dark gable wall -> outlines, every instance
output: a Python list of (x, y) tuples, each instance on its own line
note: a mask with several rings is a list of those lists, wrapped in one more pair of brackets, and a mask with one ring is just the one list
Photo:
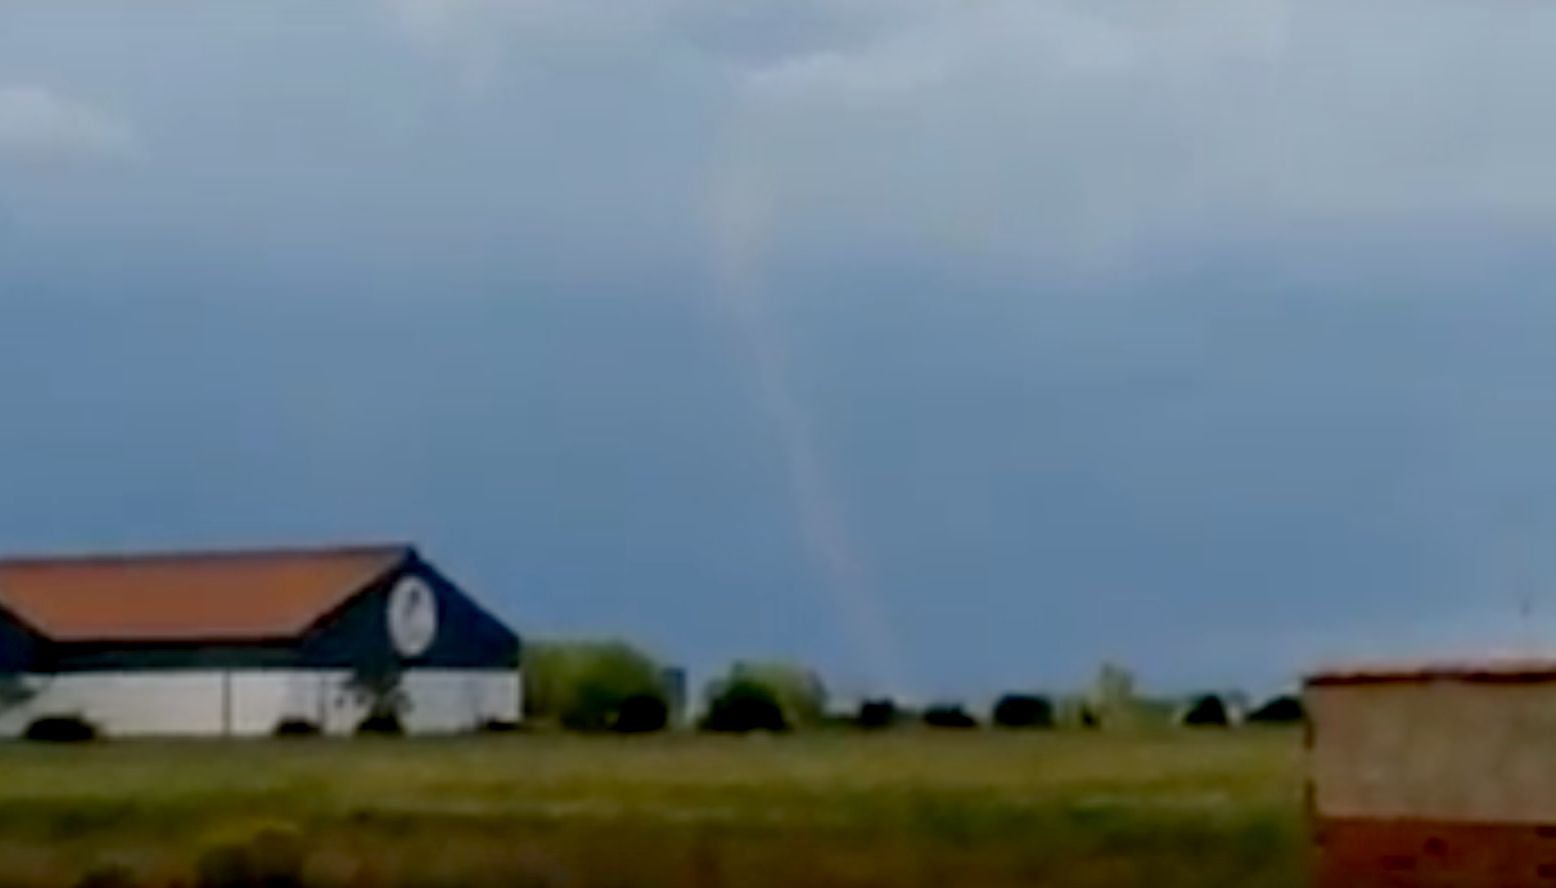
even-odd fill
[[(413, 554), (404, 565), (372, 584), (366, 591), (326, 618), (303, 640), (299, 652), (299, 665), (308, 668), (381, 668), (386, 667), (452, 669), (505, 669), (518, 667), (521, 640), (510, 630), (429, 564)], [(399, 580), (412, 574), (426, 580), (437, 598), (438, 612), (437, 635), (428, 651), (415, 659), (403, 660), (394, 649), (387, 626), (387, 604), (390, 591)]]
[(34, 633), (6, 610), (0, 607), (0, 674), (36, 670), (39, 657), (39, 642)]

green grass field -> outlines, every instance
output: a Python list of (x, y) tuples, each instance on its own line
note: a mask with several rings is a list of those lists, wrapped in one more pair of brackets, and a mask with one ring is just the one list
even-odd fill
[(120, 863), (148, 884), (190, 883), (196, 858), (228, 838), (280, 823), (304, 838), (309, 885), (719, 886), (1298, 886), (1304, 882), (1298, 737), (1293, 731), (1244, 730), (1236, 732), (945, 734), (909, 732), (882, 736), (827, 732), (780, 738), (585, 738), (545, 735), (433, 740), (109, 743), (81, 748), (0, 745), (0, 884), (68, 886), (89, 870)]

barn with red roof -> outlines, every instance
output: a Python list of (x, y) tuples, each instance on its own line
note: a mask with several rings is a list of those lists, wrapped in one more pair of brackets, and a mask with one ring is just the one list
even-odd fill
[(43, 719), (81, 719), (106, 735), (256, 736), (289, 729), (351, 734), (375, 715), (414, 733), (455, 732), (519, 720), (519, 637), (408, 544), (327, 548), (0, 559), (0, 736), (18, 736)]

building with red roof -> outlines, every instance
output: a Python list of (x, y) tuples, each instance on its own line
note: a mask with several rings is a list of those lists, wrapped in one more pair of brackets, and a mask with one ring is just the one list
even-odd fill
[(80, 718), (108, 735), (265, 735), (285, 725), (341, 734), (355, 731), (369, 714), (391, 711), (408, 732), (453, 732), (520, 718), (519, 637), (407, 544), (346, 547), (0, 559), (0, 671), (8, 690), (0, 696), (0, 737), (20, 734), (41, 718)]

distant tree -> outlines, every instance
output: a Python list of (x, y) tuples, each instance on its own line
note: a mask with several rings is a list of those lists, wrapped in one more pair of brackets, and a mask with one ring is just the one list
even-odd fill
[(977, 719), (965, 711), (962, 706), (954, 704), (937, 704), (926, 709), (923, 715), (923, 721), (925, 725), (937, 728), (970, 729), (979, 727)]
[(1056, 724), (1069, 728), (1094, 728), (1098, 726), (1098, 719), (1090, 701), (1090, 693), (1083, 695), (1067, 695), (1060, 698), (1056, 706), (1055, 718)]
[(411, 707), (411, 700), (403, 685), (403, 672), (397, 663), (379, 662), (367, 662), (359, 665), (346, 681), (346, 688), (365, 713), (357, 727), (357, 733), (387, 735), (403, 734), (403, 716)]
[(618, 733), (629, 734), (653, 733), (664, 730), (667, 726), (669, 719), (669, 708), (662, 696), (651, 694), (635, 694), (622, 701), (611, 728)]
[(1090, 707), (1101, 722), (1128, 722), (1132, 720), (1135, 695), (1135, 679), (1132, 672), (1120, 665), (1109, 661), (1101, 665), (1091, 693)]
[(994, 708), (992, 715), (993, 720), (996, 725), (1007, 728), (1043, 728), (1052, 727), (1054, 723), (1054, 706), (1048, 698), (1032, 694), (1010, 693), (1000, 698)]
[[(575, 731), (615, 731), (626, 714), (625, 733), (641, 733), (650, 697), (669, 715), (669, 695), (665, 683), (666, 672), (651, 657), (624, 641), (594, 641), (538, 642), (527, 646), (522, 672), (525, 714), (533, 721), (554, 723)], [(629, 701), (633, 701), (631, 713), (625, 711)]]
[(815, 672), (800, 665), (777, 661), (756, 662), (742, 661), (734, 664), (729, 674), (729, 680), (750, 682), (770, 689), (783, 711), (787, 722), (794, 727), (810, 727), (819, 723), (825, 714), (828, 695), (824, 684)]
[(1281, 695), (1270, 699), (1251, 712), (1247, 719), (1250, 723), (1263, 724), (1290, 724), (1302, 722), (1306, 718), (1305, 708), (1301, 700), (1297, 697), (1289, 695)]
[(702, 723), (703, 730), (722, 733), (785, 732), (791, 727), (777, 693), (772, 687), (748, 678), (733, 678), (711, 687), (708, 711)]
[(1206, 727), (1227, 727), (1230, 721), (1226, 705), (1219, 696), (1213, 694), (1201, 695), (1192, 702), (1183, 715), (1181, 721), (1185, 726)]
[(891, 727), (898, 721), (899, 715), (898, 709), (894, 701), (888, 698), (879, 698), (862, 701), (855, 719), (855, 725), (860, 728), (870, 730), (877, 730)]

